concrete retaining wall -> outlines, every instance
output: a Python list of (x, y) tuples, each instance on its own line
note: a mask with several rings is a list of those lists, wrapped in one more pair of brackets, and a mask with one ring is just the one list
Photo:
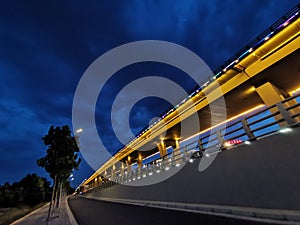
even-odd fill
[(219, 153), (210, 167), (202, 172), (198, 171), (199, 160), (193, 163), (189, 163), (174, 176), (160, 183), (154, 185), (137, 187), (121, 185), (116, 185), (105, 189), (89, 192), (88, 196), (95, 196), (107, 198), (130, 199), (157, 201), (192, 203), (237, 206), (276, 209), (287, 209), (300, 210), (300, 128), (295, 128), (291, 133), (281, 134), (277, 134), (251, 143), (251, 145), (244, 145)]

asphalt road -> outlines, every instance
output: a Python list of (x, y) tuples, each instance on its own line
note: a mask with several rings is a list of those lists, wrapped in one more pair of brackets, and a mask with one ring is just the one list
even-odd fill
[(191, 225), (195, 224), (200, 225), (200, 224), (207, 225), (205, 224), (222, 225), (232, 224), (239, 225), (261, 225), (266, 223), (261, 223), (241, 220), (223, 217), (202, 214), (186, 212), (171, 210), (147, 207), (114, 203), (89, 199), (78, 197), (69, 198), (69, 205), (79, 225)]

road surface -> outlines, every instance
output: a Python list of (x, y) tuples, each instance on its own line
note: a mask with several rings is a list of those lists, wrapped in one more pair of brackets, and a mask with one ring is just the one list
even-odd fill
[(210, 215), (172, 210), (139, 206), (115, 203), (83, 198), (84, 197), (73, 197), (69, 199), (69, 205), (79, 225), (132, 225), (136, 224), (145, 225), (194, 225), (204, 224), (225, 225), (229, 224), (250, 225), (262, 225), (267, 223), (254, 222)]

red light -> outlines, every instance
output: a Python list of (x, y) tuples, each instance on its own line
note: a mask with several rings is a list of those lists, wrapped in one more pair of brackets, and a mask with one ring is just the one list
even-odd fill
[(229, 140), (225, 142), (230, 145), (234, 145), (239, 144), (243, 142), (242, 140)]

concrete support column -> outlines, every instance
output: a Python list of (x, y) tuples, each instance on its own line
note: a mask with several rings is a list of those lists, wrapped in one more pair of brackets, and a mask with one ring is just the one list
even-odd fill
[(175, 162), (176, 163), (181, 163), (181, 161), (183, 161), (178, 159), (181, 158), (180, 145), (179, 140), (175, 140), (175, 148), (173, 150), (173, 156), (172, 154), (173, 159)]
[(137, 170), (140, 177), (141, 176), (140, 172), (141, 174), (142, 164), (142, 157), (140, 153), (139, 152), (138, 157), (137, 164), (138, 166)]
[(256, 88), (256, 91), (260, 97), (267, 106), (270, 106), (275, 104), (283, 100), (284, 100), (284, 98), (280, 91), (279, 91), (277, 87), (269, 82), (266, 83)]
[(102, 184), (102, 179), (101, 175), (99, 175), (98, 182), (99, 186), (103, 185)]
[(180, 148), (180, 145), (179, 140), (175, 140), (175, 148), (178, 149)]
[[(256, 88), (256, 91), (266, 105), (267, 106), (271, 106), (284, 100), (285, 98), (278, 88), (276, 86), (269, 82), (266, 83)], [(285, 107), (288, 107), (292, 105), (294, 103), (290, 101), (284, 104)], [(279, 123), (280, 128), (281, 127), (283, 127), (287, 126), (287, 123), (286, 122), (281, 122), (283, 123)], [(278, 120), (282, 118), (282, 115), (279, 115), (275, 116), (275, 119)], [(270, 113), (274, 113), (278, 111), (279, 110), (274, 108), (270, 110), (272, 112)]]
[(166, 146), (163, 140), (161, 142), (157, 144), (158, 150), (159, 148), (160, 156), (162, 157), (166, 155), (167, 154), (166, 147)]
[(124, 176), (125, 171), (124, 170), (124, 163), (121, 163), (120, 173), (122, 177), (123, 176)]
[(141, 168), (142, 166), (142, 157), (140, 153), (139, 152), (138, 160), (137, 164), (138, 162), (138, 167)]
[(92, 186), (97, 187), (98, 185), (98, 178), (97, 176), (94, 180), (94, 185)]
[(128, 160), (126, 161), (127, 169), (127, 173), (130, 174), (131, 172), (131, 160), (130, 156), (128, 156)]
[(116, 168), (115, 170), (115, 165), (113, 165), (111, 171), (111, 180), (112, 182), (115, 178), (115, 174)]
[(104, 173), (104, 178), (106, 182), (107, 179), (107, 170), (105, 170)]

